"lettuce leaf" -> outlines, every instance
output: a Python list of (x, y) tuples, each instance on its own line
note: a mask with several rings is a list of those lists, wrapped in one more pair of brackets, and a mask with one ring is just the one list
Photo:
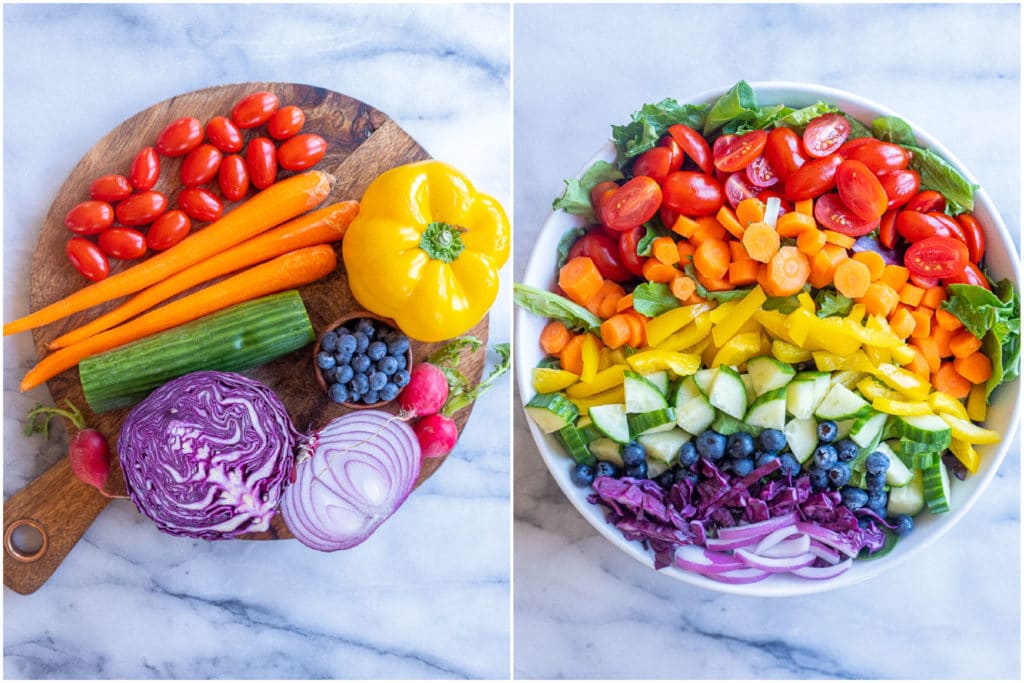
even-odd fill
[(561, 196), (555, 199), (552, 204), (552, 210), (561, 210), (574, 215), (580, 215), (592, 222), (597, 221), (591, 201), (590, 194), (594, 187), (601, 182), (608, 181), (617, 181), (624, 177), (620, 170), (610, 163), (599, 159), (578, 179), (574, 178), (565, 180), (566, 188)]
[(728, 91), (716, 100), (707, 114), (702, 133), (707, 136), (731, 122), (738, 124), (753, 121), (761, 112), (757, 103), (756, 95), (751, 87), (746, 82), (741, 80)]
[(674, 309), (680, 307), (680, 301), (672, 294), (668, 284), (647, 282), (637, 286), (633, 291), (633, 308), (638, 312), (646, 316), (653, 317)]
[(974, 336), (983, 340), (982, 350), (991, 359), (993, 370), (992, 375), (986, 383), (986, 399), (1000, 383), (1011, 381), (1019, 375), (1020, 351), (1020, 303), (1019, 294), (1008, 279), (995, 284), (992, 291), (976, 285), (954, 284), (947, 287), (947, 299), (940, 306), (957, 317)]
[(586, 234), (586, 230), (581, 227), (577, 227), (571, 229), (564, 233), (557, 248), (558, 259), (556, 268), (559, 269), (567, 262), (569, 252), (575, 242)]
[(679, 104), (675, 99), (667, 98), (657, 103), (644, 105), (632, 115), (630, 123), (620, 126), (612, 125), (612, 138), (618, 153), (618, 168), (624, 168), (630, 159), (654, 147), (670, 126), (676, 124), (683, 124), (698, 130), (704, 125), (708, 109), (708, 105)]
[(568, 328), (600, 334), (601, 319), (583, 307), (566, 298), (552, 292), (516, 282), (513, 287), (515, 304), (538, 315), (563, 322)]
[(651, 256), (651, 247), (654, 239), (664, 236), (670, 236), (672, 233), (662, 225), (660, 217), (656, 216), (644, 224), (645, 234), (637, 243), (637, 256), (647, 257)]
[(973, 210), (973, 193), (979, 186), (970, 182), (942, 157), (932, 151), (912, 145), (904, 144), (905, 148), (912, 152), (910, 168), (920, 173), (922, 190), (929, 189), (938, 191), (946, 197), (946, 212), (953, 216)]
[(853, 300), (837, 293), (834, 293), (826, 289), (821, 289), (815, 297), (816, 311), (817, 317), (822, 318), (834, 316), (845, 316), (849, 314), (853, 305)]
[(882, 141), (904, 145), (917, 145), (916, 139), (909, 124), (900, 118), (895, 116), (885, 116), (876, 118), (872, 121), (871, 128), (873, 136)]
[(851, 139), (869, 137), (874, 137), (871, 130), (869, 129), (857, 119), (845, 112), (841, 112), (850, 124), (851, 126), (851, 131), (849, 134), (847, 139)]

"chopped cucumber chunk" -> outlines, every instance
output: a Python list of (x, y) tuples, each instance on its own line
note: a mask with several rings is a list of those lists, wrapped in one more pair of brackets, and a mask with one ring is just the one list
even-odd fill
[(810, 418), (829, 390), (829, 373), (821, 372), (804, 372), (798, 374), (786, 387), (787, 412), (796, 418), (803, 419)]
[(861, 397), (840, 383), (833, 383), (820, 403), (814, 411), (814, 415), (820, 419), (841, 420), (862, 417), (871, 411), (870, 405)]
[(937, 514), (949, 511), (950, 507), (950, 480), (946, 468), (942, 462), (938, 462), (933, 466), (923, 471), (923, 489), (925, 502), (932, 513)]
[(790, 449), (797, 461), (802, 464), (810, 458), (818, 444), (817, 429), (817, 421), (813, 418), (795, 418), (786, 424), (783, 431)]
[(747, 368), (756, 395), (760, 396), (772, 390), (786, 386), (797, 375), (793, 367), (770, 356), (760, 356), (747, 361)]
[(924, 497), (923, 475), (921, 470), (914, 470), (911, 480), (904, 486), (890, 488), (888, 493), (887, 512), (889, 516), (894, 516), (899, 514), (916, 515), (921, 512), (925, 504)]
[(630, 435), (625, 404), (608, 404), (590, 407), (589, 414), (595, 427), (606, 436), (619, 443), (629, 443)]
[(642, 413), (632, 414), (627, 414), (627, 423), (630, 435), (634, 437), (643, 434), (670, 430), (676, 428), (676, 419), (674, 409), (668, 407)]
[(746, 390), (738, 373), (727, 366), (719, 367), (708, 394), (708, 399), (712, 406), (737, 419), (743, 419), (746, 413), (747, 403)]
[(579, 410), (565, 395), (557, 393), (537, 394), (526, 404), (525, 410), (544, 433), (553, 433), (572, 423), (579, 415)]
[(751, 406), (746, 415), (745, 420), (749, 425), (770, 429), (783, 430), (785, 426), (786, 410), (786, 391), (784, 387), (778, 387), (758, 397)]
[(674, 428), (668, 431), (640, 435), (637, 440), (644, 447), (649, 459), (654, 459), (669, 465), (675, 461), (682, 446), (691, 439), (691, 435), (678, 428)]
[(667, 408), (668, 404), (664, 394), (652, 383), (637, 373), (626, 370), (624, 374), (624, 386), (626, 413), (642, 413)]

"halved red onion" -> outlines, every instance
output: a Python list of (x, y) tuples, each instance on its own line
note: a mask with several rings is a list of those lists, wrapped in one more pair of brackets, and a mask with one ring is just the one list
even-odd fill
[(787, 526), (797, 524), (799, 519), (795, 511), (760, 522), (738, 526), (722, 528), (718, 532), (719, 539), (745, 539), (749, 540), (759, 539), (770, 533)]
[(794, 557), (772, 558), (761, 556), (744, 549), (735, 550), (735, 555), (749, 567), (772, 573), (779, 573), (790, 572), (810, 565), (817, 559), (815, 555), (808, 553)]
[(753, 548), (753, 552), (757, 554), (764, 554), (765, 551), (775, 546), (779, 543), (790, 537), (799, 535), (795, 525), (788, 525), (770, 533), (762, 538), (758, 544)]
[(680, 568), (699, 573), (712, 572), (720, 572), (743, 568), (748, 566), (738, 558), (731, 554), (712, 551), (695, 545), (680, 546), (675, 553), (674, 563)]
[(811, 542), (808, 536), (802, 534), (796, 537), (782, 541), (766, 549), (758, 554), (768, 557), (792, 557), (810, 552), (810, 546)]
[(841, 552), (851, 558), (856, 557), (859, 549), (855, 549), (849, 542), (838, 533), (812, 523), (798, 522), (796, 525), (799, 531), (808, 535), (812, 540), (816, 540)]
[(808, 551), (814, 554), (819, 558), (833, 565), (838, 563), (841, 558), (840, 552), (816, 540), (811, 540)]
[(802, 578), (819, 580), (832, 578), (841, 574), (851, 567), (853, 561), (850, 557), (842, 562), (834, 565), (822, 567), (813, 567), (809, 566), (793, 570), (793, 574)]
[(744, 584), (757, 582), (771, 575), (769, 572), (754, 568), (748, 567), (747, 568), (725, 571), (718, 573), (710, 573), (702, 572), (702, 574), (720, 582), (734, 584)]

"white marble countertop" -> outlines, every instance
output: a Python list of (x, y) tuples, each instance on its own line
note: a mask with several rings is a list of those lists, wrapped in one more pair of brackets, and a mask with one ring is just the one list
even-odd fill
[[(30, 597), (4, 589), (4, 674), (14, 678), (506, 678), (509, 672), (510, 584), (508, 409), (511, 385), (507, 378), (477, 403), (462, 440), (443, 467), (366, 544), (347, 552), (321, 555), (295, 542), (202, 542), (163, 535), (126, 500), (111, 503), (47, 584)], [(382, 109), (435, 156), (453, 164), (508, 207), (510, 202), (509, 7), (503, 6), (187, 5), (11, 5), (4, 7), (4, 319), (27, 312), (29, 260), (42, 218), (65, 177), (94, 142), (127, 117), (173, 95), (220, 83), (269, 80), (313, 83), (350, 95)], [(48, 444), (21, 435), (22, 417), (35, 400), (50, 401), (46, 388), (21, 395), (19, 378), (36, 360), (29, 334), (4, 338), (4, 496), (10, 496), (55, 461), (67, 447), (64, 435)], [(509, 340), (510, 266), (489, 329), (493, 343)]]
[[(515, 410), (514, 513), (514, 673), (518, 678), (673, 679), (886, 678), (1018, 678), (1020, 674), (1020, 451), (1019, 438), (985, 496), (947, 536), (881, 577), (843, 590), (794, 599), (750, 599), (709, 592), (654, 573), (622, 553), (590, 527), (565, 498), (540, 459), (520, 407)], [(517, 6), (514, 11), (516, 276), (522, 276), (533, 240), (565, 178), (574, 175), (610, 135), (609, 124), (624, 124), (638, 105), (747, 81), (800, 81), (823, 84), (863, 95), (902, 113), (947, 144), (985, 186), (1012, 232), (1020, 226), (1019, 123), (1019, 10), (1018, 6), (722, 5)]]

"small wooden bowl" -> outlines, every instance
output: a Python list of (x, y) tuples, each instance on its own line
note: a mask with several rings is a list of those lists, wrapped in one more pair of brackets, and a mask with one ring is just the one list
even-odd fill
[[(322, 390), (327, 394), (328, 386), (323, 374), (323, 370), (317, 365), (317, 357), (321, 348), (321, 340), (323, 335), (351, 321), (363, 318), (371, 319), (388, 327), (397, 332), (401, 332), (393, 320), (380, 316), (364, 310), (358, 310), (347, 314), (330, 323), (318, 336), (312, 355), (312, 360), (315, 376)], [(390, 401), (381, 401), (371, 404), (360, 402), (346, 402), (338, 404), (352, 409), (366, 409), (379, 408), (393, 402), (394, 398)], [(406, 352), (406, 371), (411, 372), (413, 363), (412, 348), (412, 342), (410, 338), (410, 345)]]

